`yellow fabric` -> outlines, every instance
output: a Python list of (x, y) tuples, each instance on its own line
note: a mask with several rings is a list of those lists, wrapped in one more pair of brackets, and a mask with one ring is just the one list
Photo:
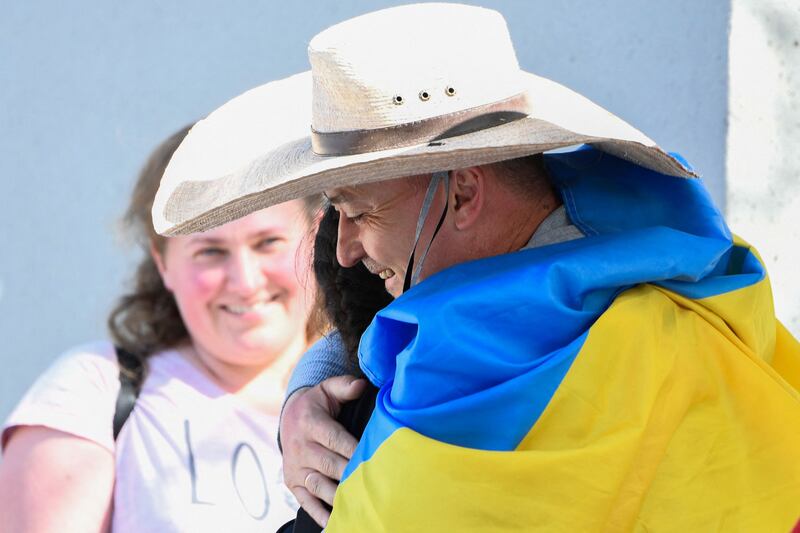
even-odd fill
[(514, 452), (495, 452), (461, 448), (432, 440), (405, 428), (395, 432), (339, 486), (328, 531), (524, 531), (789, 532), (800, 516), (800, 346), (774, 318), (767, 278), (752, 286), (703, 300), (692, 300), (647, 284), (623, 292), (594, 324), (575, 362), (543, 413)]
[(776, 347), (772, 361), (772, 365), (775, 371), (784, 378), (791, 387), (795, 390), (800, 390), (800, 345), (781, 323), (776, 321)]

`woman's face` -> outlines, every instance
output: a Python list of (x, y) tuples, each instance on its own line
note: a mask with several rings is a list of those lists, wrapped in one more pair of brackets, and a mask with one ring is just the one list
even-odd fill
[(309, 227), (302, 200), (295, 200), (268, 208), (204, 233), (168, 238), (163, 255), (153, 252), (166, 287), (173, 293), (182, 317), (195, 347), (206, 355), (226, 364), (253, 367), (266, 367), (288, 350), (302, 350), (305, 344), (307, 319), (314, 295), (306, 294), (309, 260), (305, 244)]

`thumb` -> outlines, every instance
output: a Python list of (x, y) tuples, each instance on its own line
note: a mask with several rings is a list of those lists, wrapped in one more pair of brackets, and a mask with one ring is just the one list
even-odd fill
[(361, 396), (366, 386), (366, 380), (349, 375), (339, 376), (330, 378), (320, 383), (320, 387), (329, 398), (339, 404), (354, 400)]

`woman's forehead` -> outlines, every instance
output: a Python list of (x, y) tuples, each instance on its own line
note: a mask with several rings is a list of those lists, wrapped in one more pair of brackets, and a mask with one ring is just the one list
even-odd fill
[[(205, 242), (229, 240), (235, 238), (245, 238), (256, 237), (265, 233), (281, 231), (289, 231), (295, 228), (304, 230), (308, 224), (303, 205), (301, 200), (293, 200), (288, 202), (265, 208), (223, 225), (200, 233), (184, 236), (191, 242)], [(181, 238), (182, 236), (169, 238)]]

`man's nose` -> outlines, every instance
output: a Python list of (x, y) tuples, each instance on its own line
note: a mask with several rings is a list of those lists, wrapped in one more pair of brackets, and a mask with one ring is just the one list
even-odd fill
[(353, 223), (348, 221), (345, 216), (340, 215), (338, 226), (338, 232), (336, 252), (337, 260), (341, 266), (348, 268), (354, 266), (366, 255), (359, 239), (357, 229)]
[(246, 296), (259, 290), (266, 280), (260, 262), (256, 256), (248, 250), (244, 250), (231, 254), (228, 268), (228, 284), (230, 288)]

